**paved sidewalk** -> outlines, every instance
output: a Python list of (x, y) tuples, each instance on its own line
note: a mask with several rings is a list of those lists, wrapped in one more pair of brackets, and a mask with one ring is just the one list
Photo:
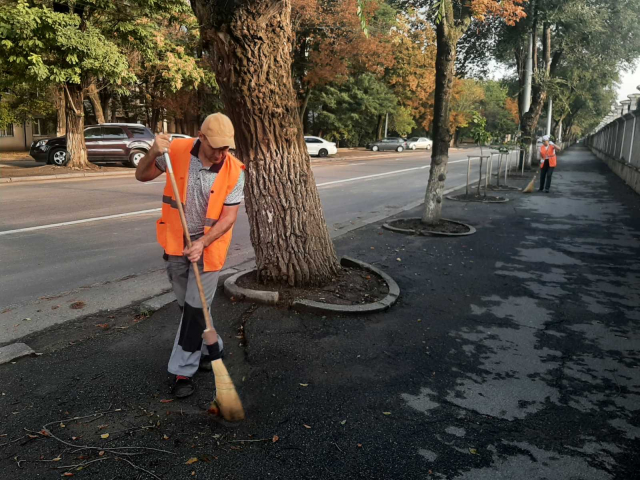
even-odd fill
[[(398, 304), (388, 312), (364, 317), (315, 316), (230, 301), (219, 295), (214, 302), (216, 325), (225, 338), (226, 363), (239, 388), (248, 417), (237, 429), (224, 428), (202, 413), (213, 391), (211, 374), (197, 374), (197, 394), (184, 401), (169, 401), (166, 367), (179, 314), (174, 302), (147, 319), (133, 318), (131, 311), (112, 312), (112, 318), (91, 318), (44, 332), (28, 344), (43, 355), (0, 366), (0, 443), (0, 452), (0, 470), (6, 479), (57, 478), (67, 470), (80, 479), (130, 479), (142, 473), (107, 448), (141, 446), (170, 452), (149, 451), (126, 459), (162, 478), (407, 479), (627, 480), (636, 477), (640, 466), (640, 361), (638, 347), (640, 340), (640, 198), (585, 149), (574, 148), (561, 155), (550, 194), (507, 193), (511, 202), (493, 205), (447, 201), (444, 215), (474, 224), (478, 234), (459, 238), (406, 237), (381, 230), (379, 224), (368, 225), (336, 240), (337, 251), (376, 264), (397, 279), (402, 293)], [(104, 448), (102, 457), (92, 450), (76, 451), (51, 438), (27, 437), (24, 428), (36, 432), (49, 422), (55, 435), (73, 444)], [(78, 471), (66, 466), (99, 460)], [(104, 411), (105, 416), (59, 421)], [(402, 216), (419, 215), (418, 209)]]

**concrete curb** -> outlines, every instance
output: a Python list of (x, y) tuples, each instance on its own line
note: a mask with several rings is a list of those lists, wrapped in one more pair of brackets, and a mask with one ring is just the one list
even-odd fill
[(80, 178), (112, 177), (123, 176), (133, 176), (135, 169), (130, 172), (126, 171), (110, 172), (96, 172), (74, 173), (51, 175), (45, 175), (26, 177), (12, 177), (0, 178), (0, 184), (26, 183), (31, 182), (36, 182)]
[[(159, 310), (165, 306), (175, 301), (176, 299), (173, 291), (170, 290), (165, 293), (150, 298), (142, 302), (139, 307), (139, 312), (144, 313), (151, 314)], [(227, 279), (232, 276), (238, 274), (238, 268), (232, 267), (221, 271), (218, 280), (218, 287), (222, 286)], [(244, 271), (240, 273), (246, 272)]]
[(3, 364), (8, 363), (16, 359), (26, 356), (34, 355), (36, 352), (24, 343), (13, 343), (0, 348), (0, 365)]
[[(381, 277), (387, 284), (389, 292), (385, 298), (379, 301), (363, 305), (335, 305), (307, 300), (295, 300), (290, 307), (299, 312), (320, 313), (355, 314), (380, 312), (388, 309), (395, 304), (400, 294), (399, 286), (391, 277), (379, 269), (371, 265), (349, 257), (342, 257), (341, 265), (345, 267), (362, 269)], [(236, 283), (238, 279), (253, 270), (244, 270), (228, 278), (224, 284), (226, 296), (241, 300), (247, 300), (262, 304), (275, 305), (279, 302), (279, 292), (254, 290), (239, 287)]]
[(247, 289), (237, 285), (237, 280), (244, 275), (252, 271), (253, 270), (246, 270), (235, 274), (225, 280), (224, 285), (224, 291), (227, 296), (240, 300), (247, 299), (261, 304), (274, 305), (278, 303), (279, 299), (279, 292)]
[[(469, 231), (460, 233), (431, 231), (426, 230), (418, 232), (414, 229), (406, 229), (392, 226), (392, 222), (383, 224), (382, 228), (393, 232), (405, 234), (416, 235), (423, 235), (424, 233), (435, 236), (445, 236), (449, 237), (466, 236), (471, 235), (476, 233), (476, 228), (468, 224), (455, 220), (440, 218), (443, 220), (453, 223), (465, 226), (469, 229)], [(407, 220), (405, 219), (397, 219), (400, 220)]]
[(449, 200), (463, 202), (472, 202), (476, 203), (493, 204), (507, 203), (511, 199), (507, 198), (506, 198), (502, 200), (488, 201), (479, 200), (475, 200), (459, 199), (453, 196), (448, 195), (444, 198), (447, 198)]
[(391, 277), (381, 270), (367, 263), (346, 256), (341, 258), (341, 265), (345, 267), (362, 269), (372, 273), (382, 278), (388, 284), (389, 292), (385, 298), (379, 301), (363, 305), (334, 305), (308, 300), (297, 300), (293, 302), (292, 307), (295, 311), (311, 313), (359, 314), (372, 313), (385, 311), (395, 304), (399, 298), (400, 292), (399, 286)]

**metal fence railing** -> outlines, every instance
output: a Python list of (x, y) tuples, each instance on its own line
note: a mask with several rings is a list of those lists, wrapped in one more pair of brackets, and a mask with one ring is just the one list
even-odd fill
[(640, 109), (636, 98), (635, 102), (624, 101), (620, 106), (614, 105), (612, 112), (601, 124), (598, 130), (585, 139), (587, 146), (611, 159), (627, 165), (636, 169), (640, 169), (640, 119)]

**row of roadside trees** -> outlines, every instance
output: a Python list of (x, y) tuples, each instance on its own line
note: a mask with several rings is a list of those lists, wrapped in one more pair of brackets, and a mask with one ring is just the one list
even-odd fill
[[(315, 128), (350, 141), (365, 135), (359, 122), (346, 122), (344, 118), (358, 106), (374, 120), (369, 128), (379, 135), (382, 115), (393, 108), (394, 129), (430, 128), (434, 142), (422, 221), (432, 224), (440, 220), (449, 150), (453, 136), (480, 110), (508, 130), (515, 118), (514, 95), (523, 96), (523, 55), (529, 33), (534, 35), (534, 65), (532, 107), (528, 112), (517, 111), (525, 136), (531, 137), (550, 92), (562, 98), (560, 111), (566, 123), (586, 128), (600, 112), (620, 68), (638, 56), (640, 37), (635, 19), (640, 1), (613, 2), (594, 0), (557, 1), (545, 0), (431, 0), (396, 1), (368, 0), (262, 0), (227, 2), (192, 0), (190, 5), (181, 0), (84, 0), (61, 2), (0, 1), (0, 81), (57, 87), (64, 93), (69, 154), (74, 165), (82, 166), (86, 160), (82, 138), (83, 96), (108, 91), (123, 101), (133, 83), (136, 91), (158, 99), (147, 103), (151, 116), (189, 83), (194, 91), (206, 84), (216, 101), (230, 115), (236, 127), (238, 153), (248, 166), (246, 204), (260, 281), (302, 286), (324, 284), (336, 276), (339, 265), (328, 233), (302, 135), (305, 129)], [(518, 75), (502, 85), (459, 78), (455, 73), (486, 69), (494, 58), (513, 66)], [(201, 102), (186, 105), (192, 112), (203, 107)], [(318, 21), (318, 12), (327, 12), (328, 22)], [(352, 102), (350, 111), (344, 111), (344, 103)], [(504, 98), (502, 105), (491, 98)], [(174, 34), (162, 36), (166, 28)]]

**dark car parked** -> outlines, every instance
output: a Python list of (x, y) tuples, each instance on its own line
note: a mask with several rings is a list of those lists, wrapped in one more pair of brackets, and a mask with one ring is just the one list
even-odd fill
[[(111, 123), (106, 123), (85, 128), (84, 134), (89, 162), (123, 162), (135, 168), (149, 149), (154, 139), (154, 135), (150, 129), (141, 124)], [(68, 158), (66, 147), (66, 137), (58, 137), (31, 143), (30, 154), (36, 161), (49, 163), (60, 166), (66, 165)]]
[(367, 148), (373, 151), (393, 150), (401, 152), (409, 147), (406, 140), (402, 138), (389, 137), (383, 139), (379, 141), (373, 142), (367, 145)]

